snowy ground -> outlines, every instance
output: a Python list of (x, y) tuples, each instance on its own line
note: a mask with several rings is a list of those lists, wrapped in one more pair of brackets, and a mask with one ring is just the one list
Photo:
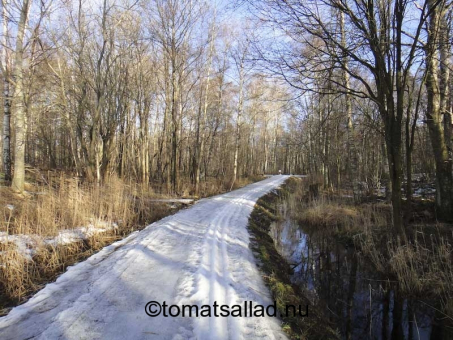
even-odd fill
[[(46, 237), (38, 235), (31, 235), (21, 234), (11, 235), (5, 232), (0, 232), (0, 243), (14, 243), (19, 254), (21, 255), (30, 261), (39, 247), (65, 245), (85, 240), (97, 234), (101, 234), (118, 228), (117, 223), (110, 223), (103, 221), (97, 221), (89, 224), (87, 227), (82, 227), (71, 229), (67, 229), (59, 231), (58, 235), (54, 237)], [(4, 265), (2, 262), (0, 266)]]
[(246, 227), (249, 216), (257, 199), (283, 183), (287, 176), (274, 176), (229, 193), (201, 200), (194, 206), (153, 224), (145, 229), (107, 247), (87, 260), (68, 269), (55, 283), (49, 284), (26, 303), (13, 309), (8, 315), (0, 319), (0, 339), (210, 339), (285, 339), (278, 319), (271, 317), (213, 317), (209, 318), (181, 317), (148, 317), (145, 313), (145, 304), (149, 301), (178, 305), (191, 304), (201, 305), (218, 303), (232, 306), (246, 301), (266, 305), (271, 303), (269, 294), (262, 280), (249, 247), (249, 237)]

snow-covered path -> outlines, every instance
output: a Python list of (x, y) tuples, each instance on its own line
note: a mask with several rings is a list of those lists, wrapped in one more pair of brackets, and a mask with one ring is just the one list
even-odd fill
[(274, 176), (232, 192), (199, 201), (195, 206), (168, 217), (105, 248), (85, 261), (70, 268), (53, 283), (48, 285), (25, 304), (15, 308), (6, 316), (0, 319), (0, 339), (204, 339), (285, 339), (278, 319), (271, 317), (162, 317), (150, 317), (145, 314), (145, 304), (149, 301), (165, 302), (169, 305), (204, 305), (223, 304), (231, 306), (246, 301), (266, 305), (271, 303), (269, 293), (262, 280), (249, 247), (249, 237), (246, 227), (249, 216), (257, 199), (283, 183), (287, 176)]

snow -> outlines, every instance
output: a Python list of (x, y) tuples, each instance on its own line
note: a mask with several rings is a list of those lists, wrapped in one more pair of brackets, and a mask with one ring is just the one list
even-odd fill
[(45, 237), (38, 235), (33, 235), (18, 234), (10, 235), (5, 232), (0, 232), (0, 243), (15, 243), (17, 252), (28, 260), (31, 260), (33, 255), (36, 253), (36, 248), (48, 245), (53, 246), (64, 245), (88, 239), (96, 234), (103, 233), (119, 227), (116, 223), (108, 223), (104, 221), (97, 221), (96, 223), (83, 227), (61, 230), (57, 236), (53, 237)]
[(87, 227), (82, 227), (74, 229), (63, 230), (59, 232), (58, 236), (51, 238), (47, 238), (43, 241), (46, 244), (54, 246), (67, 244), (87, 239), (95, 235), (96, 234), (106, 232), (119, 227), (116, 223), (109, 224), (105, 222), (99, 222), (95, 224), (95, 225), (91, 224)]
[(144, 308), (146, 303), (153, 300), (170, 305), (197, 304), (242, 304), (244, 300), (266, 306), (272, 303), (269, 293), (264, 284), (249, 246), (249, 235), (246, 228), (249, 216), (257, 199), (282, 184), (289, 176), (274, 176), (232, 192), (199, 201), (195, 206), (168, 217), (105, 248), (85, 261), (71, 267), (53, 283), (49, 284), (26, 303), (13, 309), (8, 315), (0, 319), (0, 338), (5, 339), (146, 339), (286, 339), (278, 319), (271, 317), (213, 317), (209, 318), (183, 317), (147, 317)]
[(155, 202), (172, 203), (190, 204), (194, 203), (196, 201), (193, 199), (153, 199), (150, 201)]
[(35, 246), (38, 242), (38, 237), (31, 235), (9, 235), (5, 232), (0, 232), (0, 243), (15, 243), (17, 252), (28, 260), (31, 260), (33, 255), (35, 254), (35, 249), (34, 251)]

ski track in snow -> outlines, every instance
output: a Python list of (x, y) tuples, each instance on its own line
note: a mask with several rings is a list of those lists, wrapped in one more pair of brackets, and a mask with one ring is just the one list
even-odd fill
[(166, 317), (160, 316), (152, 318), (145, 314), (145, 304), (149, 301), (165, 302), (169, 305), (212, 305), (216, 302), (230, 306), (248, 301), (266, 306), (272, 303), (269, 293), (262, 280), (249, 246), (249, 235), (246, 228), (249, 216), (257, 199), (282, 184), (289, 176), (274, 176), (229, 193), (201, 200), (195, 206), (163, 219), (105, 248), (85, 261), (71, 267), (53, 283), (49, 284), (26, 303), (13, 309), (7, 316), (0, 318), (0, 339), (188, 339), (286, 339), (277, 317)]

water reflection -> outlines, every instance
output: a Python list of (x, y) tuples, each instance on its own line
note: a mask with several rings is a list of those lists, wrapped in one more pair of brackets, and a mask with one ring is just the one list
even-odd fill
[[(319, 231), (307, 233), (288, 217), (283, 221), (274, 223), (271, 227), (271, 232), (276, 248), (292, 267), (294, 271), (292, 277), (293, 282), (301, 287), (305, 294), (312, 302), (320, 307), (337, 326), (344, 339), (437, 339), (437, 327), (433, 327), (434, 310), (418, 299), (406, 299), (399, 297), (397, 286), (395, 282), (374, 272), (371, 266), (358, 256), (352, 247), (347, 248)], [(281, 205), (281, 209), (284, 216), (288, 216), (285, 205)]]

